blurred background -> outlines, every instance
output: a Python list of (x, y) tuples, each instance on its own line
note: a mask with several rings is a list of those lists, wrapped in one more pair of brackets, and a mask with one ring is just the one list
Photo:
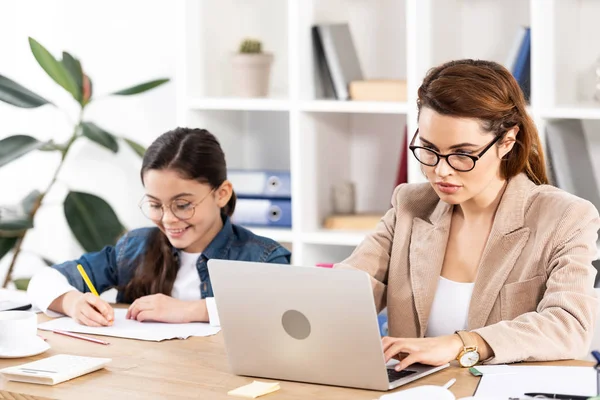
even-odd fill
[[(90, 247), (113, 243), (121, 231), (149, 224), (136, 207), (143, 194), (139, 176), (142, 150), (160, 134), (177, 126), (207, 128), (221, 140), (239, 200), (234, 220), (259, 234), (273, 238), (292, 250), (294, 264), (328, 266), (347, 257), (389, 208), (392, 191), (398, 183), (424, 181), (418, 165), (405, 147), (417, 127), (416, 92), (428, 69), (452, 59), (471, 58), (494, 60), (511, 70), (523, 90), (547, 153), (554, 184), (600, 205), (598, 178), (600, 143), (600, 43), (597, 30), (600, 2), (593, 0), (135, 0), (120, 1), (6, 0), (0, 2), (0, 97), (0, 160), (0, 278), (2, 282), (18, 248), (19, 252), (8, 286), (50, 263), (76, 258)], [(85, 106), (81, 136), (70, 148), (56, 182), (35, 213), (33, 190), (44, 192), (61, 162), (61, 151), (48, 151), (46, 142), (68, 145), (85, 93), (84, 83), (79, 82), (75, 96), (65, 89), (73, 70), (93, 81), (92, 103)], [(8, 92), (36, 102), (13, 81), (55, 104), (23, 109), (6, 103)], [(115, 95), (108, 94), (158, 79), (169, 79), (166, 83)], [(63, 50), (81, 62), (82, 71), (78, 71)], [(96, 197), (68, 197), (68, 192), (83, 192)], [(38, 57), (43, 57), (54, 78), (41, 67)]]

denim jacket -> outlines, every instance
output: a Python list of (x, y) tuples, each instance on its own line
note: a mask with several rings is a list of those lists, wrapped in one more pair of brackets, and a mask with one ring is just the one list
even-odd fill
[[(153, 230), (158, 228), (138, 228), (129, 232), (120, 239), (115, 246), (107, 246), (98, 252), (85, 254), (76, 261), (69, 261), (52, 267), (63, 274), (71, 285), (81, 292), (89, 291), (77, 269), (77, 264), (82, 264), (93, 284), (99, 293), (114, 287), (118, 289), (123, 288), (132, 277), (136, 266), (134, 263), (145, 251), (147, 240)], [(198, 259), (196, 266), (201, 282), (201, 298), (214, 297), (207, 265), (209, 259), (221, 259), (285, 264), (289, 264), (291, 255), (289, 251), (273, 240), (256, 235), (244, 228), (231, 223), (229, 218), (225, 217), (223, 228), (202, 253)], [(124, 302), (123, 291), (119, 290), (117, 296), (117, 302)], [(173, 248), (174, 253), (179, 249)]]

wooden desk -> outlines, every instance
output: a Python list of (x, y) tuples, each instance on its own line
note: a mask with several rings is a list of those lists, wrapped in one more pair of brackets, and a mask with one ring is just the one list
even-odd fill
[[(252, 382), (253, 378), (235, 376), (230, 373), (225, 353), (222, 334), (206, 337), (193, 337), (186, 340), (173, 340), (161, 342), (151, 342), (116, 338), (100, 337), (112, 343), (106, 346), (43, 331), (39, 332), (53, 348), (35, 357), (19, 359), (0, 359), (0, 368), (25, 363), (60, 353), (100, 357), (109, 357), (113, 359), (108, 368), (53, 386), (9, 382), (0, 378), (0, 395), (5, 391), (57, 399), (202, 399), (236, 399), (227, 395), (227, 391)], [(296, 400), (317, 399), (372, 400), (382, 396), (381, 392), (281, 381), (281, 390), (263, 397), (267, 400)], [(472, 395), (479, 379), (471, 376), (468, 370), (453, 366), (444, 370), (397, 389), (400, 390), (422, 384), (442, 385), (452, 378), (458, 379), (451, 389), (457, 398)], [(563, 362), (543, 363), (550, 365), (594, 365), (586, 361), (567, 361)], [(43, 315), (39, 314), (40, 323), (49, 319)], [(257, 378), (264, 381), (270, 380)]]

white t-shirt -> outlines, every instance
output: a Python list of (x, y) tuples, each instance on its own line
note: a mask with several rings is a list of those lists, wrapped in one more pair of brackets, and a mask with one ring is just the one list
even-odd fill
[(468, 313), (474, 286), (474, 283), (463, 283), (450, 280), (440, 276), (436, 293), (434, 299), (429, 317), (428, 325), (425, 337), (435, 337), (454, 334), (457, 330), (466, 330), (468, 321)]
[[(77, 289), (69, 284), (67, 278), (57, 270), (52, 268), (45, 268), (34, 275), (29, 284), (27, 293), (32, 304), (40, 309), (47, 315), (54, 317), (62, 315), (47, 309), (49, 305), (57, 298), (66, 293)], [(177, 274), (171, 294), (171, 297), (186, 301), (198, 300), (202, 298), (200, 289), (201, 281), (196, 266), (197, 261), (201, 253), (188, 253), (180, 251), (180, 267)], [(219, 322), (214, 296), (206, 299), (210, 324), (218, 326)]]

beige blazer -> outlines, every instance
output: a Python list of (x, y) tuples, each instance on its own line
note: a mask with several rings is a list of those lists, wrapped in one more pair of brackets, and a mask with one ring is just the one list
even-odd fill
[[(591, 263), (596, 257), (597, 232), (600, 227), (599, 213), (590, 202), (548, 185), (537, 186), (522, 174), (510, 180), (499, 205), (494, 222), (479, 265), (468, 315), (468, 328), (482, 336), (496, 353), (489, 363), (553, 360), (581, 357), (587, 350), (592, 337), (598, 303), (593, 287), (596, 272)], [(392, 206), (374, 230), (355, 250), (350, 257), (334, 267), (365, 270), (370, 275), (378, 311), (387, 306), (389, 334), (394, 337), (424, 337), (445, 254), (453, 206), (442, 202), (428, 183), (399, 185), (393, 193)]]

